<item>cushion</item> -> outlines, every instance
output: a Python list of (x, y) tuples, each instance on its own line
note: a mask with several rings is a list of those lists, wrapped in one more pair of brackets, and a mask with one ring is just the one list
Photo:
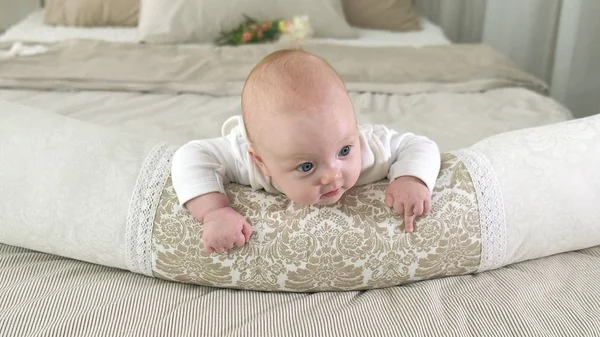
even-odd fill
[(479, 265), (481, 248), (478, 211), (475, 190), (466, 167), (453, 154), (443, 154), (442, 169), (434, 191), (431, 215), (416, 221), (414, 234), (403, 232), (403, 219), (384, 204), (386, 181), (356, 187), (347, 192), (336, 205), (300, 207), (292, 203), (284, 196), (275, 196), (240, 185), (229, 185), (226, 190), (234, 208), (248, 218), (254, 229), (253, 236), (248, 244), (227, 254), (211, 254), (203, 251), (201, 239), (203, 226), (180, 207), (170, 180), (165, 185), (154, 220), (152, 241), (154, 276), (170, 280), (201, 285), (253, 290), (302, 292), (382, 288), (424, 279), (476, 272)]
[(413, 3), (413, 0), (343, 0), (343, 7), (348, 22), (353, 26), (370, 29), (376, 29), (394, 31), (412, 31), (421, 29), (420, 18), (416, 8)]
[(131, 198), (141, 169), (157, 143), (157, 139), (116, 132), (107, 128), (31, 107), (0, 100), (0, 186), (11, 193), (0, 193), (0, 242), (2, 243), (116, 268), (127, 269), (125, 223)]
[(245, 15), (261, 20), (266, 19), (291, 19), (295, 16), (308, 15), (315, 36), (319, 37), (342, 38), (353, 38), (357, 36), (354, 30), (346, 21), (340, 0), (263, 0), (259, 1), (245, 0), (230, 0), (226, 1), (218, 0), (141, 0), (141, 10), (139, 22), (139, 35), (142, 40), (149, 43), (183, 43), (187, 42), (206, 43), (212, 43), (219, 35), (220, 31), (233, 29), (243, 22)]
[(136, 26), (138, 22), (139, 0), (47, 0), (45, 5), (44, 22), (50, 25), (75, 26)]
[(432, 278), (478, 273), (527, 260), (600, 245), (600, 216), (597, 210), (600, 198), (600, 115), (534, 128), (514, 131), (487, 138), (468, 148), (442, 154), (442, 165), (433, 193), (431, 214), (417, 219), (414, 233), (403, 232), (403, 220), (383, 203), (387, 180), (355, 187), (333, 206), (298, 206), (284, 197), (234, 184), (227, 185), (226, 190), (233, 206), (252, 223), (254, 231), (249, 243), (226, 254), (205, 253), (202, 246), (202, 225), (179, 206), (170, 179), (171, 159), (177, 147), (146, 136), (132, 135), (48, 112), (0, 100), (0, 186), (11, 193), (0, 193), (0, 243), (26, 248), (121, 269), (171, 281), (225, 288), (271, 291), (305, 292), (357, 290), (389, 287)]

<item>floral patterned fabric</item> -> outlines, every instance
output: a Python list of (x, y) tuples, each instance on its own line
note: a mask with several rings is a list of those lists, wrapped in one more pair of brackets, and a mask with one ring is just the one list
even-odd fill
[(202, 250), (202, 224), (179, 206), (170, 179), (166, 184), (161, 197), (154, 222), (152, 242), (153, 273), (156, 277), (180, 282), (219, 287), (268, 291), (285, 291), (302, 292), (356, 290), (388, 287), (413, 281), (475, 272), (479, 266), (481, 250), (478, 206), (472, 180), (464, 164), (451, 153), (444, 153), (442, 157), (442, 168), (434, 191), (432, 211), (429, 216), (417, 220), (415, 233), (410, 234), (403, 231), (403, 220), (383, 203), (386, 181), (353, 188), (335, 206), (319, 206), (299, 207), (286, 198), (234, 184), (226, 188), (233, 207), (248, 218), (253, 225), (254, 233), (249, 243), (226, 254), (207, 253)]

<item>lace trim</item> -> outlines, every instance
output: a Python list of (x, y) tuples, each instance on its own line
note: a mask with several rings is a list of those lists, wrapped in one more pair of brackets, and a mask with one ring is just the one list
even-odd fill
[(482, 245), (481, 261), (477, 272), (480, 272), (501, 267), (504, 261), (507, 244), (507, 232), (504, 206), (502, 194), (496, 175), (493, 168), (487, 158), (483, 155), (475, 151), (468, 149), (461, 149), (454, 154), (465, 164), (471, 176), (477, 196), (480, 220), (480, 225)]
[(126, 228), (127, 250), (127, 266), (130, 271), (152, 277), (152, 255), (151, 250), (153, 222), (163, 188), (171, 172), (171, 161), (176, 148), (168, 145), (164, 143), (160, 143), (151, 150), (143, 164), (136, 182), (129, 207)]

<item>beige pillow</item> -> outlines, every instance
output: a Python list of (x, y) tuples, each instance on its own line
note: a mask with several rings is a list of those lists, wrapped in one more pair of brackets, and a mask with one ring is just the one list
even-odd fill
[(403, 219), (384, 204), (384, 193), (388, 183), (384, 181), (352, 188), (337, 205), (301, 207), (294, 205), (286, 197), (267, 194), (263, 191), (254, 191), (249, 187), (232, 184), (227, 186), (226, 191), (233, 206), (253, 224), (254, 234), (249, 243), (226, 254), (209, 254), (202, 250), (202, 239), (203, 226), (180, 207), (170, 179), (163, 190), (155, 216), (152, 232), (152, 272), (154, 277), (180, 282), (209, 286), (266, 291), (282, 291), (303, 292), (368, 289), (389, 287), (419, 280), (477, 272), (481, 258), (481, 242), (477, 196), (470, 174), (463, 163), (451, 153), (444, 153), (442, 157), (442, 168), (434, 191), (432, 211), (428, 217), (420, 218), (416, 223), (416, 231), (410, 234), (403, 231)]
[(362, 28), (388, 30), (393, 31), (411, 31), (421, 29), (420, 18), (416, 8), (411, 0), (343, 0), (343, 7), (347, 20), (351, 25)]
[(233, 29), (244, 21), (244, 14), (257, 19), (291, 19), (295, 16), (308, 15), (315, 37), (344, 38), (353, 38), (357, 36), (355, 31), (346, 21), (340, 0), (243, 0), (141, 0), (141, 9), (139, 25), (139, 35), (142, 40), (149, 43), (184, 43), (188, 42), (203, 43), (212, 43), (218, 36), (221, 31)]
[(45, 23), (51, 25), (78, 26), (136, 26), (138, 22), (139, 4), (139, 0), (47, 0), (45, 8), (44, 19)]

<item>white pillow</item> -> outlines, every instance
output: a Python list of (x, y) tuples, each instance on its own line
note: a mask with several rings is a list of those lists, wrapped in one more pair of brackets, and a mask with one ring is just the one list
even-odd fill
[(212, 43), (218, 36), (221, 31), (235, 28), (244, 21), (244, 14), (259, 20), (291, 19), (298, 15), (308, 15), (315, 37), (341, 38), (341, 39), (358, 37), (355, 30), (347, 23), (340, 0), (192, 0), (141, 0), (141, 6), (138, 29), (141, 40), (150, 43), (184, 43), (188, 42), (203, 43)]

